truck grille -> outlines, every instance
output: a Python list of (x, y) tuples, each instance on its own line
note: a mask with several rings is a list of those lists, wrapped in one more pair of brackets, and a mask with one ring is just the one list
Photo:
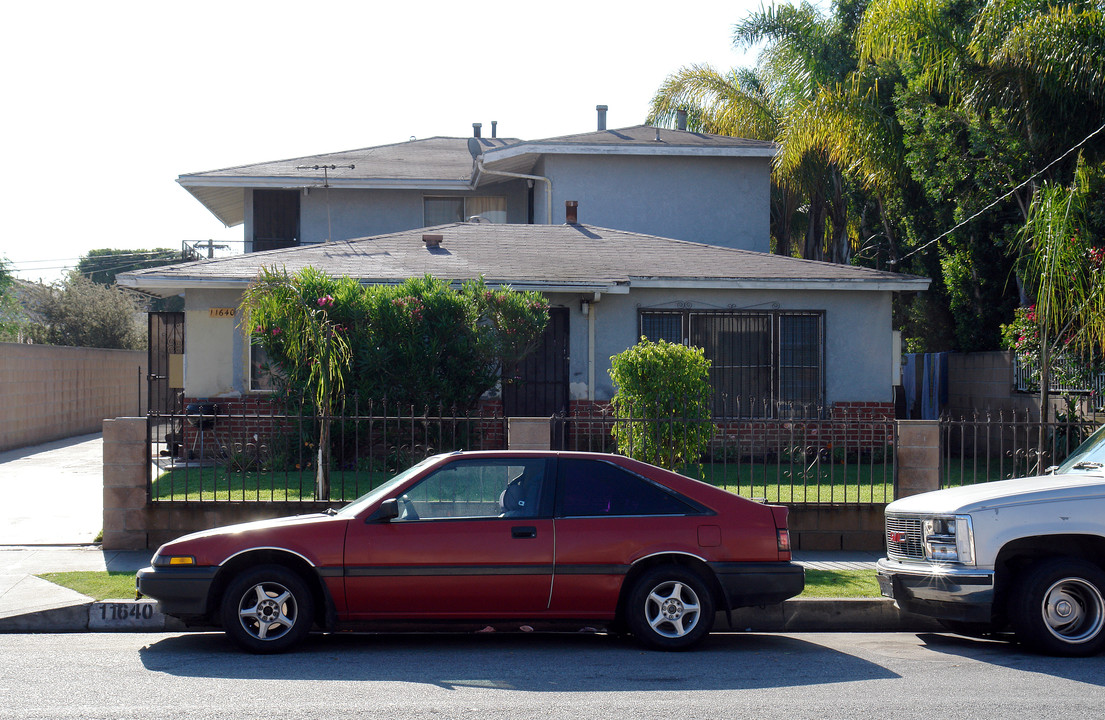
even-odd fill
[(889, 558), (899, 560), (925, 560), (922, 538), (922, 518), (915, 516), (897, 516), (887, 515), (885, 519), (887, 554)]

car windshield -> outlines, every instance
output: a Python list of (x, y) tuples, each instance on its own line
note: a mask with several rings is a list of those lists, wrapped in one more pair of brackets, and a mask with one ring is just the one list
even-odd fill
[(1072, 452), (1070, 456), (1055, 470), (1056, 474), (1099, 471), (1105, 466), (1105, 425), (1096, 431)]
[(344, 516), (356, 515), (362, 510), (384, 498), (393, 489), (438, 460), (442, 456), (438, 455), (426, 458), (417, 464), (400, 473), (337, 511), (339, 515)]

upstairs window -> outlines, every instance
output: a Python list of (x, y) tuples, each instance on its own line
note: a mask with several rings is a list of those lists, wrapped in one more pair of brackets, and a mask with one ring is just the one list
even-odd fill
[(430, 227), (443, 224), (467, 221), (471, 217), (478, 215), (494, 223), (506, 223), (506, 198), (502, 196), (476, 197), (463, 197), (425, 196), (424, 201), (424, 227)]
[(780, 311), (767, 312), (737, 311), (643, 311), (640, 316), (640, 334), (653, 341), (660, 340), (703, 348), (705, 357), (711, 361), (710, 381), (714, 391), (712, 412), (715, 417), (773, 417), (790, 414), (792, 405), (795, 413), (804, 415), (824, 404), (824, 360), (823, 313)]

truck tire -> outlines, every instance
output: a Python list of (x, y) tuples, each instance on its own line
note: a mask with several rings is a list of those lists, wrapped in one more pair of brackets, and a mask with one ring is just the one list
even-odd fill
[(1017, 581), (1010, 604), (1010, 618), (1017, 637), (1026, 646), (1047, 654), (1065, 656), (1089, 656), (1100, 652), (1105, 646), (1105, 571), (1092, 563), (1074, 558), (1055, 558), (1040, 561), (1034, 565)]

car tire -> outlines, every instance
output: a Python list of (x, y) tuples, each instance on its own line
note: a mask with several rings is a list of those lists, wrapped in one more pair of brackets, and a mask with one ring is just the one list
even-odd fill
[(310, 589), (298, 574), (281, 565), (263, 565), (242, 572), (231, 581), (223, 595), (221, 606), (221, 622), (226, 635), (239, 647), (253, 653), (273, 653), (285, 651), (303, 639), (309, 632), (313, 623), (315, 602)]
[(1065, 656), (1089, 656), (1100, 652), (1105, 646), (1105, 572), (1092, 563), (1074, 558), (1059, 558), (1040, 561), (1029, 569), (1019, 580), (1011, 600), (1010, 617), (1017, 638), (1028, 647), (1047, 654)]
[(700, 642), (712, 629), (715, 611), (713, 597), (707, 584), (697, 573), (684, 567), (672, 565), (653, 568), (636, 580), (629, 593), (625, 608), (625, 622), (635, 637), (646, 646), (655, 649), (669, 651), (685, 650)]

